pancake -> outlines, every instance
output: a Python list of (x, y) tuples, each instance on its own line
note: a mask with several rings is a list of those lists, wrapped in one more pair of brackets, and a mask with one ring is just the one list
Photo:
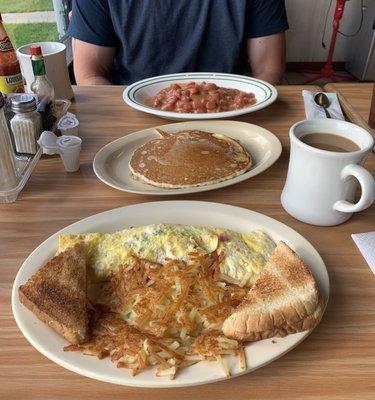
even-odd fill
[(134, 178), (155, 186), (166, 188), (184, 188), (207, 185), (230, 179), (247, 171), (252, 166), (252, 160), (250, 155), (240, 142), (221, 134), (217, 134), (196, 130), (191, 130), (169, 133), (157, 130), (161, 137), (149, 141), (135, 150), (128, 165)]

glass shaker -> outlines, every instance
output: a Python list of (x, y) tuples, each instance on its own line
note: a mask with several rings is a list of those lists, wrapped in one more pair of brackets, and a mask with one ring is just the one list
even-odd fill
[(42, 131), (42, 121), (40, 113), (37, 110), (36, 101), (33, 95), (27, 94), (21, 94), (23, 95), (18, 95), (11, 98), (11, 109), (15, 114), (10, 123), (17, 154), (26, 154), (35, 155), (39, 149), (37, 141)]
[(12, 189), (17, 186), (18, 180), (15, 163), (15, 156), (12, 144), (11, 143), (10, 136), (4, 111), (5, 109), (5, 101), (0, 91), (0, 192)]

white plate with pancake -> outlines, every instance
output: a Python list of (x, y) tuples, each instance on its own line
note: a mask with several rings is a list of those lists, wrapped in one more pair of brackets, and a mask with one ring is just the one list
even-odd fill
[[(207, 73), (197, 72), (195, 73), (182, 73), (159, 76), (146, 79), (136, 82), (125, 89), (123, 93), (123, 100), (130, 106), (135, 109), (164, 118), (172, 120), (202, 120), (211, 119), (230, 118), (263, 109), (273, 103), (277, 98), (277, 91), (275, 87), (265, 81), (246, 76), (240, 75), (220, 73)], [(210, 113), (181, 113), (170, 111), (166, 111), (145, 105), (143, 102), (156, 94), (161, 90), (175, 83), (187, 83), (192, 81), (199, 83), (206, 82), (215, 84), (220, 87), (237, 89), (247, 93), (253, 92), (257, 101), (256, 104), (243, 108), (230, 111)]]
[(138, 180), (134, 179), (128, 165), (134, 151), (147, 142), (160, 137), (155, 128), (145, 129), (122, 137), (104, 146), (96, 155), (93, 162), (93, 167), (96, 175), (104, 183), (119, 190), (146, 195), (174, 195), (201, 192), (217, 189), (235, 184), (250, 178), (259, 174), (276, 162), (280, 155), (282, 150), (281, 144), (277, 137), (269, 131), (256, 125), (235, 121), (193, 121), (165, 125), (156, 127), (170, 133), (185, 130), (200, 130), (213, 133), (222, 134), (239, 141), (251, 155), (253, 163), (250, 169), (242, 174), (227, 180), (202, 186), (173, 189), (164, 188), (151, 185)]
[[(15, 319), (20, 329), (29, 342), (44, 355), (61, 366), (77, 373), (94, 379), (117, 384), (141, 387), (182, 387), (209, 383), (226, 379), (217, 362), (201, 362), (181, 370), (174, 380), (167, 380), (155, 376), (155, 371), (151, 368), (133, 377), (127, 369), (118, 368), (108, 359), (101, 360), (75, 352), (64, 352), (63, 347), (68, 344), (64, 339), (42, 322), (19, 302), (18, 288), (22, 284), (38, 270), (41, 265), (54, 255), (57, 250), (59, 233), (105, 232), (109, 233), (131, 227), (163, 222), (194, 225), (222, 227), (245, 233), (255, 229), (260, 229), (269, 234), (275, 242), (282, 240), (295, 250), (310, 269), (316, 280), (326, 305), (329, 297), (329, 278), (324, 262), (316, 250), (305, 238), (289, 227), (267, 216), (245, 209), (217, 203), (189, 201), (165, 201), (139, 204), (115, 209), (94, 215), (70, 225), (50, 237), (32, 252), (22, 265), (15, 279), (12, 294), (12, 308)], [(237, 357), (226, 359), (233, 377), (250, 372), (265, 365), (282, 356), (308, 337), (310, 330), (281, 338), (269, 339), (246, 344), (245, 349), (247, 361), (247, 370), (239, 373)]]

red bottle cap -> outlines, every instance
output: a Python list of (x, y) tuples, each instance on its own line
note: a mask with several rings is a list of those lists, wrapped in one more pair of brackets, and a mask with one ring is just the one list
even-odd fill
[(37, 45), (31, 45), (29, 48), (30, 54), (32, 55), (39, 56), (37, 55), (42, 55), (42, 53), (41, 46)]

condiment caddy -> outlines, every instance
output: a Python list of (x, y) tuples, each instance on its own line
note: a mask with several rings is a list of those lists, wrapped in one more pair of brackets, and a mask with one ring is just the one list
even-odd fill
[[(48, 149), (39, 146), (38, 140), (44, 130), (52, 131), (56, 130), (58, 121), (61, 134), (72, 132), (78, 135), (78, 121), (72, 113), (66, 120), (59, 120), (66, 114), (71, 102), (67, 100), (55, 100), (55, 86), (48, 77), (43, 50), (50, 59), (49, 73), (56, 77), (55, 82), (60, 90), (60, 81), (64, 81), (65, 91), (59, 91), (60, 95), (70, 99), (73, 95), (70, 84), (65, 59), (65, 46), (58, 43), (36, 43), (28, 45), (26, 54), (22, 53), (20, 48), (18, 54), (25, 64), (23, 73), (27, 70), (25, 66), (31, 64), (32, 72), (27, 74), (28, 90), (32, 93), (24, 93), (20, 64), (15, 51), (2, 23), (2, 18), (0, 13), (0, 203), (14, 202), (26, 183), (43, 152), (48, 153)], [(54, 144), (56, 150), (61, 156), (65, 169), (70, 172), (76, 171), (79, 167), (79, 155), (81, 147), (81, 138), (65, 136), (59, 139), (51, 132), (56, 139)], [(49, 47), (63, 46), (64, 50), (52, 55)]]
[[(5, 115), (5, 99), (0, 95), (0, 203), (10, 203), (15, 201), (27, 182), (38, 161), (43, 153), (43, 149), (37, 145), (35, 154), (15, 152), (17, 148), (16, 143), (12, 143), (12, 139)], [(54, 107), (54, 115), (56, 119), (51, 129), (54, 132), (57, 128), (57, 124), (61, 117), (65, 115), (71, 104), (70, 100), (56, 100)], [(28, 94), (22, 96), (33, 96)], [(11, 95), (10, 100), (14, 97)]]

